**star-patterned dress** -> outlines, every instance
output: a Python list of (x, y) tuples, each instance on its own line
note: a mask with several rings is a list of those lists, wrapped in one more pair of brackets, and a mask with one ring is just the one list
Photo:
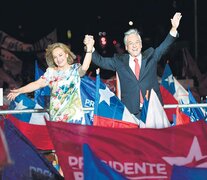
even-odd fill
[(76, 63), (72, 65), (71, 64), (71, 68), (67, 70), (58, 70), (55, 68), (48, 68), (42, 77), (43, 78), (44, 78), (51, 89), (50, 104), (50, 120), (53, 121), (59, 121), (73, 123), (84, 124), (85, 122), (84, 114), (82, 106), (80, 91), (80, 76), (78, 70), (79, 66), (80, 68), (80, 63)]

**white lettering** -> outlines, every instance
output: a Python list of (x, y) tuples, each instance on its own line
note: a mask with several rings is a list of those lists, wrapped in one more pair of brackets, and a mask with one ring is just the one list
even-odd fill
[[(129, 176), (131, 177), (136, 175), (137, 176), (141, 177), (144, 176), (150, 176), (150, 178), (153, 174), (153, 177), (167, 175), (167, 173), (166, 164), (156, 163), (143, 162), (139, 163), (135, 162), (136, 163), (130, 162), (126, 162), (122, 163), (117, 161), (110, 161), (100, 160), (103, 162), (107, 164), (113, 169), (120, 173), (125, 175), (126, 177)], [(78, 170), (76, 169), (82, 170), (83, 166), (83, 157), (68, 156), (68, 162), (70, 166), (71, 166), (73, 170)], [(74, 172), (74, 176), (75, 176), (77, 180), (81, 180), (77, 178), (82, 178), (83, 174), (80, 174), (83, 172)]]
[(167, 175), (166, 168), (167, 167), (163, 164), (157, 164), (157, 173), (160, 174)]
[(114, 169), (118, 172), (123, 173), (126, 175), (141, 174), (147, 175), (148, 174), (158, 174), (156, 175), (163, 174), (167, 174), (166, 169), (166, 165), (164, 164), (157, 164), (145, 162), (139, 163), (134, 163), (126, 162), (122, 163), (115, 161), (108, 161), (110, 162), (102, 161), (106, 163), (107, 163), (110, 167)]
[(136, 163), (135, 164), (135, 174), (139, 174), (139, 171), (141, 171), (141, 173), (146, 174), (146, 168), (145, 163), (140, 164)]
[(133, 163), (125, 163), (125, 167), (124, 167), (126, 175), (127, 174), (134, 174), (134, 173), (133, 169), (134, 171), (133, 167)]
[(29, 167), (30, 177), (34, 177), (32, 176), (36, 175), (34, 176), (38, 176), (41, 177), (39, 176), (44, 177), (52, 177), (53, 176), (51, 172), (48, 170), (42, 169), (38, 167), (31, 166)]
[(112, 168), (119, 172), (123, 172), (124, 170), (124, 166), (119, 162), (114, 161), (113, 166), (112, 164)]
[(94, 107), (94, 101), (90, 100), (91, 99), (86, 99), (85, 102), (85, 106), (90, 107)]
[(74, 169), (82, 169), (83, 165), (83, 157), (81, 157), (69, 156), (68, 158), (68, 162), (70, 166)]
[(74, 179), (77, 180), (83, 180), (83, 173), (81, 172), (74, 172)]
[(149, 169), (149, 173), (151, 174), (154, 174), (154, 168), (156, 168), (156, 165), (151, 163), (145, 163), (147, 167), (148, 165)]

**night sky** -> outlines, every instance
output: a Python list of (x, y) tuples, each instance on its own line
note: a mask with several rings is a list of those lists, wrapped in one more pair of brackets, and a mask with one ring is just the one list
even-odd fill
[[(51, 32), (56, 27), (58, 34), (58, 41), (70, 43), (73, 51), (78, 54), (83, 53), (83, 39), (85, 34), (90, 34), (94, 35), (96, 42), (95, 46), (98, 48), (99, 44), (99, 32), (106, 32), (109, 49), (113, 54), (113, 45), (112, 41), (115, 40), (123, 45), (123, 35), (125, 31), (132, 27), (137, 28), (142, 35), (144, 48), (151, 46), (156, 46), (163, 38), (168, 33), (171, 26), (170, 19), (176, 11), (180, 11), (183, 15), (179, 29), (180, 36), (179, 41), (186, 42), (193, 56), (195, 57), (195, 33), (197, 30), (198, 42), (198, 63), (202, 63), (206, 50), (206, 34), (207, 30), (206, 25), (206, 5), (205, 1), (197, 1), (197, 25), (195, 28), (195, 12), (194, 14), (196, 0), (142, 0), (128, 0), (124, 1), (116, 0), (98, 0), (94, 1), (78, 0), (73, 1), (69, 0), (57, 1), (41, 0), (20, 0), (16, 1), (12, 0), (3, 0), (5, 1), (0, 7), (1, 30), (21, 41), (31, 43), (40, 39)], [(67, 35), (68, 28), (72, 33), (72, 38), (68, 40)], [(131, 19), (134, 23), (133, 26), (128, 25), (128, 23)]]

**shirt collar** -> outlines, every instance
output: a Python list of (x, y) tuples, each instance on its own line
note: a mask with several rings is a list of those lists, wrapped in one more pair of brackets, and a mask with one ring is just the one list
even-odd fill
[[(142, 58), (142, 54), (140, 53), (136, 58), (140, 61)], [(130, 60), (134, 61), (135, 57), (132, 57), (130, 54)]]

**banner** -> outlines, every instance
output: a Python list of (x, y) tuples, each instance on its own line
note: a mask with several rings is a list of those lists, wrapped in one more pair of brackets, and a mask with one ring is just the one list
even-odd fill
[(142, 128), (144, 129), (133, 128), (107, 128), (92, 126), (88, 126), (59, 122), (51, 122), (47, 121), (47, 126), (57, 154), (59, 162), (64, 174), (65, 179), (76, 179), (80, 180), (83, 179), (83, 159), (82, 148), (83, 144), (88, 144), (93, 152), (103, 161), (115, 170), (124, 176), (129, 179), (170, 179), (173, 165), (193, 167), (207, 167), (207, 161), (206, 157), (207, 153), (207, 126), (205, 121), (200, 121), (194, 122), (184, 125), (175, 126), (168, 128), (158, 129)]
[(8, 120), (6, 118), (4, 121), (4, 130), (10, 152), (12, 163), (4, 168), (2, 172), (2, 179), (14, 179), (19, 180), (28, 179), (55, 180), (63, 180), (62, 176), (59, 173), (47, 159), (41, 154), (37, 151), (37, 150), (23, 134)]
[(10, 36), (4, 32), (0, 30), (0, 42), (1, 48), (2, 48), (12, 51), (28, 52), (34, 51), (33, 45), (32, 44), (28, 44), (20, 41)]
[(57, 42), (57, 31), (55, 28), (53, 31), (46, 36), (45, 36), (38, 41), (33, 44), (35, 52), (36, 51), (45, 51), (45, 50), (49, 44), (53, 44), (51, 43)]
[(0, 169), (9, 164), (11, 164), (11, 160), (8, 148), (8, 145), (4, 134), (2, 130), (3, 124), (0, 124), (1, 125), (0, 128)]
[(4, 70), (9, 71), (12, 75), (17, 76), (15, 75), (21, 74), (22, 68), (22, 61), (12, 53), (4, 49), (1, 49), (0, 52), (0, 59), (2, 60), (3, 64), (3, 66)]
[(93, 110), (85, 110), (84, 112), (86, 125), (93, 125), (93, 120), (94, 112), (93, 108), (94, 108), (95, 95), (96, 91), (96, 86), (95, 81), (86, 75), (81, 78), (80, 88), (81, 98), (83, 108), (90, 108)]

